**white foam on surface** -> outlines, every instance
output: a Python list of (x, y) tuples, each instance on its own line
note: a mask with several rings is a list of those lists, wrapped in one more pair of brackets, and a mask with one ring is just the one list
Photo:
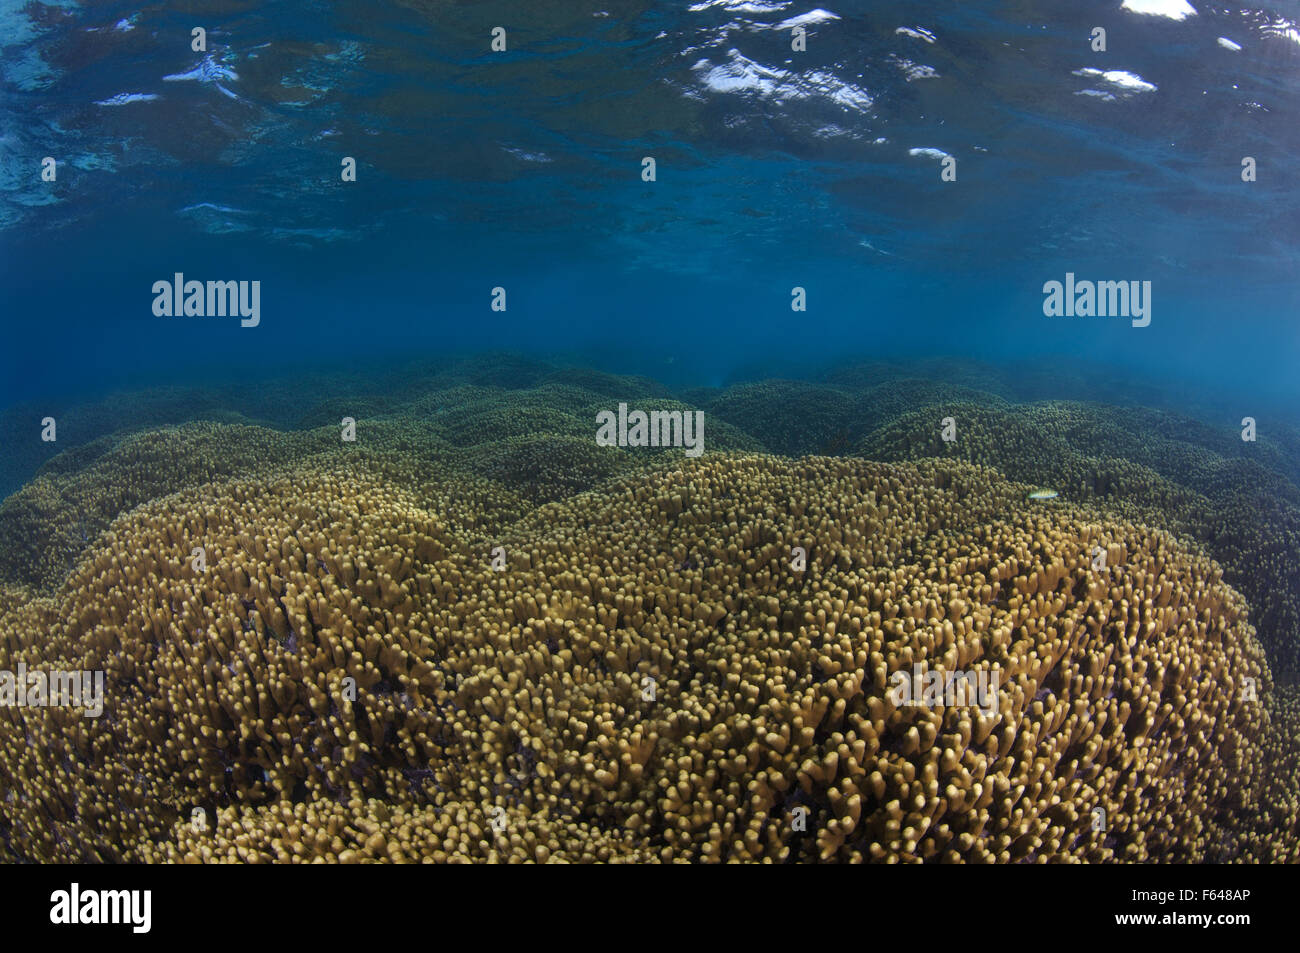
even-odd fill
[(1130, 12), (1141, 15), (1158, 16), (1180, 21), (1190, 16), (1197, 16), (1197, 11), (1185, 0), (1124, 0), (1121, 8)]

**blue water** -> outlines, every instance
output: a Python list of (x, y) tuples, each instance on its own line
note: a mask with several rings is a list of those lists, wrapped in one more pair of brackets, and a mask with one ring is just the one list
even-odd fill
[[(1109, 3), (749, 3), (381, 4), (32, 4), (0, 2), (0, 290), (6, 336), (0, 356), (0, 404), (233, 374), (249, 380), (304, 368), (494, 348), (580, 356), (595, 366), (689, 384), (721, 384), (754, 366), (783, 377), (847, 357), (939, 355), (1103, 367), (1178, 390), (1226, 392), (1243, 404), (1289, 405), (1300, 351), (1295, 283), (1300, 165), (1298, 4), (1246, 9), (1146, 0), (1147, 14)], [(1069, 272), (1086, 279), (1152, 282), (1152, 323), (1139, 329), (1123, 318), (1044, 317), (1042, 285)], [(260, 280), (261, 322), (153, 315), (151, 286), (177, 272), (199, 280)], [(807, 26), (807, 52), (791, 51), (791, 23)], [(507, 28), (507, 52), (488, 49), (493, 26)], [(957, 181), (941, 181), (941, 152), (956, 159)], [(191, 27), (207, 28), (207, 53), (191, 51)], [(342, 157), (357, 159), (357, 182), (340, 181)], [(656, 157), (657, 182), (641, 181), (642, 157)], [(1242, 157), (1256, 158), (1257, 182), (1241, 181)], [(807, 289), (807, 312), (790, 310), (793, 287)], [(57, 181), (41, 181), (42, 157), (56, 158)], [(491, 311), (491, 289), (507, 289), (507, 311)], [(1107, 52), (1089, 48), (1093, 27), (1107, 30)]]

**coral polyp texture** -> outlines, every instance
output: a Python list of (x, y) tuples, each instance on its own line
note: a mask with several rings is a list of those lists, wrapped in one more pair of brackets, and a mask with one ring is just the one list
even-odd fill
[[(456, 380), (413, 398), (424, 410), (361, 419), (353, 446), (330, 424), (293, 432), (211, 422), (114, 438), (77, 458), (58, 457), (0, 508), (0, 666), (105, 672), (103, 714), (89, 719), (77, 708), (0, 707), (0, 855), (13, 862), (1244, 862), (1297, 860), (1296, 691), (1276, 683), (1248, 600), (1187, 526), (1204, 499), (1134, 462), (1135, 502), (1094, 493), (1043, 505), (996, 466), (1009, 460), (1018, 478), (1086, 477), (1089, 465), (1067, 456), (1036, 469), (1033, 438), (1007, 442), (1008, 460), (985, 459), (972, 411), (970, 461), (914, 452), (906, 418), (865, 441), (900, 461), (755, 453), (763, 438), (718, 425), (720, 447), (699, 458), (598, 447), (590, 437), (602, 393), (578, 389), (554, 406), (533, 399), (553, 383), (527, 392)], [(891, 689), (917, 672), (968, 673), (994, 688), (990, 696), (911, 705)], [(454, 401), (479, 432), (451, 438), (430, 410)], [(543, 433), (517, 427), (514, 405)]]

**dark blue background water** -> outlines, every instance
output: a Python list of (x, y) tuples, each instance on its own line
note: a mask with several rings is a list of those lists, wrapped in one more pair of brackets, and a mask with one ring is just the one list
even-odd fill
[[(0, 302), (4, 316), (0, 404), (234, 375), (251, 381), (308, 367), (499, 348), (565, 355), (608, 370), (638, 372), (678, 384), (719, 384), (743, 372), (790, 376), (845, 358), (937, 354), (1126, 370), (1133, 379), (1271, 404), (1292, 402), (1300, 353), (1295, 280), (1300, 170), (1297, 4), (1242, 8), (1145, 0), (1165, 16), (1103, 3), (563, 3), (18, 4), (2, 0), (0, 23)], [(1045, 318), (1041, 286), (1070, 270), (1080, 278), (1153, 282), (1152, 325), (1134, 329), (1126, 318)], [(262, 281), (261, 326), (245, 330), (235, 318), (155, 318), (151, 285), (179, 271), (194, 279)], [(203, 63), (190, 46), (191, 26), (209, 29), (209, 79), (164, 80)], [(957, 158), (957, 182), (941, 182), (939, 161), (917, 149), (938, 149)], [(806, 16), (808, 52), (790, 52), (790, 21)], [(489, 32), (506, 27), (510, 51), (490, 53)], [(340, 158), (357, 158), (358, 182), (340, 182)], [(59, 160), (57, 183), (40, 182), (40, 159)], [(808, 289), (808, 313), (789, 310), (794, 285)], [(1258, 159), (1259, 181), (1241, 182), (1241, 157)], [(490, 311), (491, 288), (507, 288), (509, 311)], [(658, 182), (640, 181), (644, 155), (657, 157)], [(1092, 27), (1107, 28), (1108, 52), (1089, 49)], [(158, 98), (101, 106), (124, 93)]]

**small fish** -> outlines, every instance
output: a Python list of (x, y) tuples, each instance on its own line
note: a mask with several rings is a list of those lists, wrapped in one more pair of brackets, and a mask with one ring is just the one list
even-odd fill
[(1041, 501), (1052, 500), (1058, 498), (1059, 494), (1057, 491), (1049, 489), (1036, 489), (1029, 493), (1027, 498), (1030, 500)]

